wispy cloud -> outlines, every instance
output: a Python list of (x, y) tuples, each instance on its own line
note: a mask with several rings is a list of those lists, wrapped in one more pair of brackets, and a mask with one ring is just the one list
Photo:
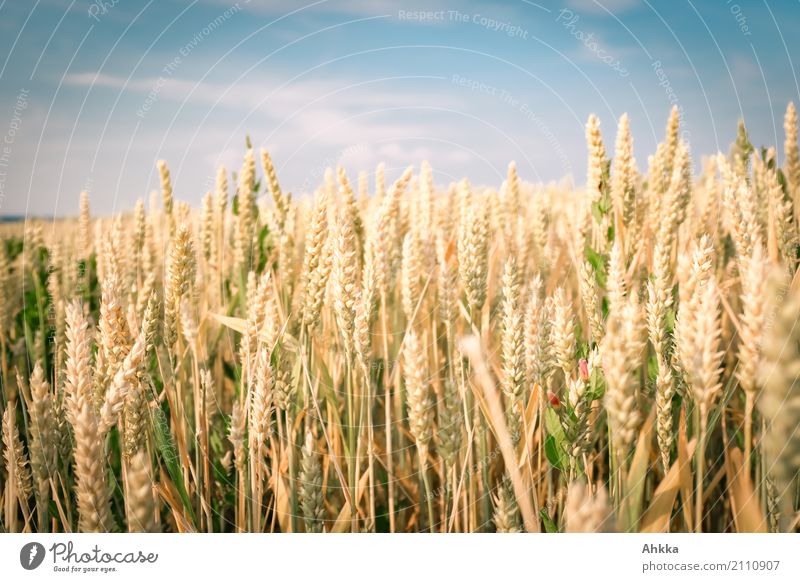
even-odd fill
[(629, 10), (641, 5), (641, 0), (566, 0), (569, 7), (582, 12), (588, 12), (600, 14), (607, 14), (607, 12), (618, 14)]
[[(110, 88), (134, 94), (147, 94), (157, 89), (155, 98), (187, 103), (209, 105), (223, 107), (256, 109), (265, 106), (282, 116), (287, 115), (305, 105), (320, 105), (327, 108), (340, 106), (345, 109), (363, 111), (372, 108), (385, 108), (409, 106), (420, 103), (420, 96), (413, 91), (396, 91), (397, 83), (444, 79), (436, 76), (395, 76), (353, 81), (343, 79), (331, 80), (300, 80), (276, 86), (275, 79), (264, 79), (256, 82), (218, 83), (174, 77), (125, 78), (120, 76), (84, 72), (67, 75), (65, 81), (68, 85), (86, 87)], [(464, 101), (449, 93), (432, 94), (428, 91), (427, 97), (442, 107), (459, 107)], [(384, 89), (380, 85), (390, 85), (396, 88)]]
[[(464, 95), (449, 91), (449, 80), (437, 77), (397, 76), (351, 82), (343, 79), (329, 80), (317, 79), (297, 81), (281, 86), (268, 80), (232, 84), (203, 82), (182, 78), (164, 79), (158, 93), (158, 100), (204, 107), (211, 117), (207, 124), (241, 123), (246, 130), (255, 127), (270, 128), (255, 135), (257, 144), (267, 147), (285, 164), (302, 165), (302, 159), (312, 160), (310, 166), (345, 163), (352, 167), (372, 167), (380, 161), (393, 165), (401, 165), (414, 160), (435, 159), (443, 163), (464, 163), (470, 156), (456, 145), (443, 150), (440, 143), (419, 145), (427, 140), (458, 136), (460, 132), (446, 119), (448, 110), (457, 115), (470, 107)], [(70, 86), (121, 91), (144, 99), (159, 82), (158, 78), (129, 79), (116, 76), (84, 72), (70, 75), (66, 81)], [(221, 147), (221, 142), (230, 138), (231, 133), (218, 136), (216, 143), (197, 143), (197, 137), (183, 130), (186, 139), (206, 152), (203, 156), (207, 164), (235, 167), (241, 160), (240, 147)], [(427, 79), (430, 87), (441, 81), (444, 88), (421, 91), (418, 83)], [(317, 185), (303, 182), (302, 187), (310, 189)], [(464, 134), (463, 143), (471, 139)]]

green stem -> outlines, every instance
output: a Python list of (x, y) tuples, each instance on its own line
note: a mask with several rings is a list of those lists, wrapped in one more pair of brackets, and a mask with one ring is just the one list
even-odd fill
[(299, 506), (297, 494), (296, 467), (295, 469), (294, 455), (295, 441), (293, 436), (292, 427), (293, 423), (290, 408), (291, 404), (287, 404), (287, 409), (285, 410), (286, 436), (288, 461), (290, 489), (290, 499), (291, 515), (292, 533), (298, 532), (298, 524)]

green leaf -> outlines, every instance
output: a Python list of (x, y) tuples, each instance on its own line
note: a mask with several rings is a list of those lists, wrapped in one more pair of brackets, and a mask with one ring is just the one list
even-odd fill
[(604, 289), (606, 285), (607, 278), (606, 269), (607, 258), (599, 253), (589, 246), (587, 246), (585, 250), (585, 255), (588, 262), (589, 262), (593, 269), (598, 286)]
[(777, 172), (777, 178), (783, 192), (784, 196), (784, 200), (787, 200), (788, 183), (786, 179), (785, 175), (782, 169), (778, 167)]
[(548, 433), (545, 442), (545, 452), (548, 459), (552, 465), (562, 471), (567, 469), (569, 465), (568, 457), (566, 452), (568, 443), (558, 415), (554, 409), (548, 407), (545, 411), (545, 425)]
[(554, 467), (560, 470), (565, 470), (567, 465), (566, 456), (563, 451), (559, 451), (556, 440), (552, 435), (548, 435), (545, 440), (545, 453), (548, 460)]
[(256, 248), (261, 251), (258, 263), (258, 271), (259, 273), (263, 272), (266, 267), (266, 262), (273, 246), (272, 236), (268, 225), (264, 225), (258, 232), (258, 242)]
[(178, 450), (164, 413), (160, 408), (154, 408), (151, 417), (151, 421), (153, 428), (157, 448), (167, 470), (180, 496), (182, 502), (193, 524), (196, 526), (196, 518), (184, 483), (183, 476), (178, 458)]
[(608, 298), (604, 296), (601, 301), (601, 313), (603, 320), (607, 320), (609, 314), (610, 308), (610, 304)]
[(599, 201), (596, 201), (591, 203), (591, 212), (593, 217), (598, 224), (602, 222), (603, 214), (604, 214), (601, 208), (601, 205)]
[(665, 328), (667, 333), (671, 333), (674, 329), (675, 319), (676, 315), (674, 307), (669, 307), (666, 312), (664, 322)]
[(550, 518), (545, 508), (541, 508), (539, 514), (545, 529), (545, 533), (559, 533), (559, 530), (555, 524)]
[(22, 253), (24, 244), (22, 239), (17, 237), (11, 237), (5, 241), (6, 251), (7, 256), (9, 263), (13, 262), (18, 255)]
[(598, 205), (599, 209), (603, 215), (607, 215), (611, 211), (612, 207), (611, 200), (609, 196), (604, 194), (604, 196), (598, 201)]
[(590, 402), (601, 399), (605, 393), (606, 387), (606, 383), (603, 375), (601, 371), (597, 366), (590, 371), (589, 384), (586, 396)]
[(654, 356), (648, 358), (647, 363), (647, 378), (649, 383), (655, 383), (658, 375), (658, 365), (656, 357)]
[(610, 180), (611, 166), (612, 160), (608, 159), (604, 161), (602, 174), (603, 192), (606, 192)]
[[(590, 347), (589, 343), (578, 339), (577, 342), (577, 346), (576, 355), (578, 359), (588, 359), (590, 351)], [(575, 326), (575, 334), (576, 338), (582, 337), (582, 325), (578, 321)]]

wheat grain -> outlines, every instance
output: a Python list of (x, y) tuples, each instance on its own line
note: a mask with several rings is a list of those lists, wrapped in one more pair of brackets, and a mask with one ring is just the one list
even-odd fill
[(413, 329), (405, 335), (403, 352), (404, 360), (403, 367), (408, 404), (408, 419), (410, 431), (415, 441), (419, 454), (421, 466), (428, 464), (429, 446), (432, 436), (434, 405), (430, 395), (430, 389), (425, 375), (426, 365), (425, 351)]
[(29, 380), (31, 396), (31, 401), (28, 407), (30, 418), (30, 426), (29, 430), (30, 438), (29, 445), (31, 465), (31, 470), (36, 488), (37, 504), (39, 516), (40, 529), (47, 529), (46, 518), (50, 496), (50, 480), (57, 472), (57, 452), (56, 448), (57, 430), (53, 413), (53, 400), (50, 384), (45, 380), (42, 366), (37, 362)]
[(553, 356), (551, 332), (552, 328), (552, 302), (543, 300), (542, 293), (542, 281), (540, 276), (536, 275), (530, 285), (528, 304), (526, 308), (524, 328), (526, 360), (526, 365), (529, 381), (544, 387), (551, 370), (553, 362)]
[(606, 378), (607, 386), (604, 402), (609, 418), (609, 424), (615, 446), (620, 455), (624, 456), (632, 443), (639, 425), (642, 419), (637, 402), (635, 379), (633, 373), (638, 367), (638, 359), (644, 345), (644, 328), (641, 316), (641, 311), (635, 296), (631, 296), (618, 313), (610, 315), (605, 336), (601, 348), (603, 370)]
[(127, 515), (128, 531), (132, 533), (146, 533), (157, 532), (159, 528), (156, 522), (156, 506), (153, 491), (154, 482), (149, 454), (144, 449), (140, 449), (132, 456), (128, 465), (126, 474), (127, 478)]
[(796, 288), (791, 289), (781, 305), (779, 297), (783, 292), (783, 276), (773, 275), (770, 288), (771, 304), (777, 304), (777, 316), (764, 341), (764, 359), (759, 371), (760, 382), (764, 388), (757, 405), (765, 420), (767, 429), (764, 435), (763, 450), (767, 460), (766, 468), (774, 479), (780, 506), (780, 529), (787, 532), (794, 510), (794, 497), (800, 472), (800, 450), (798, 446), (800, 434), (800, 391), (798, 381), (798, 369), (800, 365), (800, 327), (796, 324), (800, 313), (800, 295)]
[(614, 165), (611, 190), (613, 199), (624, 226), (630, 225), (634, 217), (636, 198), (635, 182), (636, 178), (636, 165), (633, 156), (633, 144), (630, 129), (630, 123), (627, 114), (623, 114), (619, 120), (615, 146)]
[(343, 214), (339, 220), (337, 231), (334, 241), (333, 264), (331, 276), (333, 287), (333, 306), (343, 346), (348, 359), (354, 354), (354, 337), (356, 306), (359, 288), (359, 279), (357, 259), (357, 244), (352, 222)]
[(574, 376), (576, 369), (576, 353), (577, 349), (574, 324), (574, 318), (571, 305), (567, 297), (564, 287), (558, 287), (553, 296), (552, 325), (550, 332), (552, 347), (556, 362), (567, 380)]
[(784, 151), (785, 160), (784, 173), (787, 180), (787, 190), (791, 200), (795, 200), (800, 184), (800, 153), (798, 153), (798, 125), (797, 112), (793, 102), (789, 102), (784, 117), (784, 130), (785, 134)]
[(74, 456), (79, 517), (79, 529), (83, 532), (103, 532), (112, 530), (112, 521), (110, 509), (110, 493), (106, 476), (104, 463), (105, 457), (97, 418), (92, 401), (92, 381), (90, 340), (88, 328), (81, 305), (76, 301), (67, 307), (67, 365), (65, 389), (68, 400), (68, 415), (75, 437), (75, 445)]
[(466, 293), (468, 305), (476, 313), (481, 310), (486, 300), (487, 286), (488, 252), (488, 225), (486, 214), (478, 208), (477, 203), (469, 202), (459, 228), (458, 245), (458, 251), (459, 273)]
[(299, 494), (301, 501), (306, 532), (319, 533), (324, 532), (324, 499), (322, 489), (322, 473), (318, 457), (315, 450), (313, 435), (311, 431), (307, 431), (302, 453)]
[(522, 529), (519, 509), (516, 502), (510, 482), (506, 477), (504, 477), (494, 498), (495, 506), (493, 519), (497, 533), (520, 533)]
[(608, 500), (608, 494), (605, 488), (601, 484), (594, 495), (589, 492), (585, 483), (574, 481), (569, 486), (566, 500), (565, 515), (565, 530), (570, 533), (588, 533), (611, 532), (616, 531), (615, 519)]
[[(5, 465), (9, 486), (6, 491), (9, 497), (6, 501), (14, 504), (12, 511), (16, 514), (16, 506), (17, 500), (26, 512), (28, 500), (33, 491), (31, 473), (27, 457), (19, 433), (16, 422), (16, 403), (7, 407), (3, 415), (3, 438)], [(7, 508), (12, 506), (7, 504)]]

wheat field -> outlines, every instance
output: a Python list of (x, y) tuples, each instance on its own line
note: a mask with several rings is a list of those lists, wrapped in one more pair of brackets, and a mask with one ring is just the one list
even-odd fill
[(783, 149), (753, 147), (742, 122), (730, 153), (711, 155), (695, 170), (676, 109), (668, 117), (664, 139), (639, 173), (626, 114), (619, 119), (613, 149), (604, 142), (597, 116), (587, 121), (588, 170), (585, 187), (525, 183), (512, 162), (499, 188), (435, 184), (430, 164), (394, 170), (399, 178), (387, 181), (388, 167), (349, 175), (344, 168), (329, 169), (314, 195), (294, 197), (282, 189), (270, 154), (247, 145), (239, 172), (219, 168), (214, 192), (206, 193), (198, 210), (175, 198), (167, 164), (158, 162), (161, 190), (120, 216), (93, 217), (88, 193), (80, 194), (80, 217), (0, 226), (0, 343), (3, 417), (0, 522), (5, 532), (609, 532), (796, 532), (800, 494), (800, 289), (796, 281), (800, 180), (796, 110), (788, 105)]

